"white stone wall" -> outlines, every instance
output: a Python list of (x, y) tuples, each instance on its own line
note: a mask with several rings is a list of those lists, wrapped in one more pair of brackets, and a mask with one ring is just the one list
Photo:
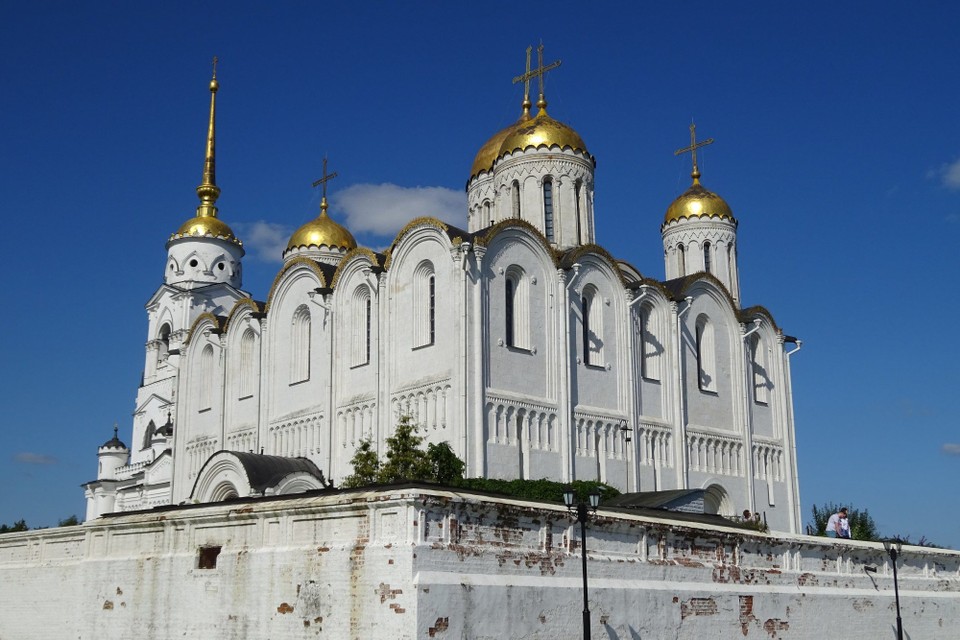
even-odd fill
[[(581, 635), (582, 586), (580, 529), (561, 507), (414, 488), (401, 488), (375, 493), (361, 492), (223, 503), (102, 518), (82, 526), (0, 535), (0, 638), (106, 640), (196, 638), (243, 639), (360, 638), (389, 640), (431, 638), (569, 638)], [(879, 544), (799, 536), (773, 536), (742, 530), (601, 510), (587, 525), (589, 602), (594, 638), (779, 638), (820, 640), (835, 622), (849, 640), (891, 637), (895, 618), (891, 563)], [(898, 568), (903, 626), (908, 638), (954, 639), (960, 611), (960, 552), (907, 546)], [(201, 568), (202, 548), (220, 547), (214, 568)]]

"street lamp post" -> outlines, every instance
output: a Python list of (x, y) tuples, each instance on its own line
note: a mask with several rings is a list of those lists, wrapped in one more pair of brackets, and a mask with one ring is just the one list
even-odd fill
[(897, 559), (901, 553), (902, 543), (899, 539), (888, 540), (883, 540), (883, 545), (891, 560), (893, 568), (893, 574), (895, 595), (897, 630), (897, 640), (903, 640), (902, 622), (900, 609), (898, 583), (897, 566)]
[(581, 528), (582, 573), (583, 585), (583, 640), (590, 640), (590, 614), (588, 596), (588, 582), (586, 536), (586, 525), (590, 514), (596, 512), (601, 497), (599, 491), (595, 489), (589, 494), (589, 503), (575, 502), (575, 493), (572, 487), (564, 487), (563, 495), (564, 503), (570, 512), (575, 514)]

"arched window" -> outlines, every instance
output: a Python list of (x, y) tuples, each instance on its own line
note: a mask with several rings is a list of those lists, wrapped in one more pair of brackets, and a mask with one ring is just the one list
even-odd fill
[(711, 244), (708, 240), (703, 244), (704, 266), (704, 270), (708, 273), (712, 273), (712, 267)]
[(736, 280), (735, 257), (735, 246), (732, 242), (726, 245), (725, 255), (726, 253), (726, 275), (730, 280), (727, 286), (733, 287)]
[(769, 391), (772, 385), (767, 369), (767, 352), (759, 335), (752, 335), (750, 341), (750, 353), (754, 394), (754, 401), (760, 404), (767, 404), (769, 401)]
[(716, 351), (713, 326), (706, 315), (702, 315), (697, 318), (696, 331), (696, 338), (699, 388), (703, 391), (716, 392), (717, 388), (716, 357)]
[(238, 395), (240, 399), (252, 396), (254, 393), (255, 345), (255, 335), (252, 329), (247, 329), (242, 336), (240, 342)]
[(685, 250), (683, 244), (679, 244), (677, 247), (678, 271), (678, 275), (681, 277), (685, 275)]
[(485, 201), (482, 206), (483, 215), (480, 226), (478, 227), (482, 228), (491, 225), (491, 213), (490, 215), (491, 206), (490, 201)]
[(214, 365), (214, 358), (213, 347), (208, 344), (201, 351), (200, 362), (199, 399), (199, 408), (201, 411), (210, 409), (212, 405)]
[(583, 356), (585, 364), (593, 366), (603, 366), (602, 314), (602, 304), (596, 289), (588, 285), (584, 290), (581, 299)]
[(545, 234), (548, 241), (552, 243), (555, 241), (554, 232), (554, 218), (553, 195), (553, 183), (551, 178), (546, 178), (543, 182), (544, 227)]
[(351, 303), (352, 329), (352, 365), (357, 366), (366, 364), (370, 362), (370, 354), (372, 319), (372, 305), (370, 289), (364, 284), (355, 289)]
[(160, 329), (158, 336), (157, 365), (160, 366), (166, 363), (169, 356), (169, 342), (171, 329), (169, 324), (164, 323)]
[(152, 439), (156, 431), (156, 427), (154, 421), (150, 420), (144, 433), (144, 437), (142, 447), (142, 449), (148, 449), (151, 445)]
[(429, 261), (424, 261), (416, 269), (414, 275), (413, 328), (414, 333), (413, 340), (413, 348), (420, 347), (434, 344), (436, 335), (436, 278), (433, 266)]
[(523, 349), (530, 349), (529, 305), (529, 287), (525, 273), (520, 267), (512, 266), (506, 272), (504, 305), (505, 311), (505, 324), (506, 344), (511, 347)]
[(638, 342), (641, 352), (641, 377), (648, 380), (661, 380), (661, 359), (664, 349), (661, 339), (662, 335), (659, 318), (651, 304), (643, 304), (641, 308), (638, 323), (640, 334)]
[(582, 181), (577, 180), (574, 187), (575, 195), (575, 207), (576, 221), (577, 243), (582, 245), (584, 241), (582, 230), (581, 211), (581, 201)]
[(290, 385), (308, 380), (310, 375), (311, 321), (309, 309), (305, 305), (301, 305), (294, 313), (292, 320), (290, 346), (291, 350), (290, 359), (291, 366), (290, 373)]
[(515, 180), (512, 184), (511, 190), (512, 202), (512, 216), (515, 218), (521, 218), (520, 186), (519, 182)]

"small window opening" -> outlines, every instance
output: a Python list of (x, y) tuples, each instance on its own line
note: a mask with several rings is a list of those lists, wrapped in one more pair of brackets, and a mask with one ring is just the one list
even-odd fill
[(217, 567), (217, 560), (222, 548), (221, 546), (208, 546), (204, 547), (200, 547), (198, 553), (198, 569), (213, 569)]
[(704, 242), (704, 261), (705, 271), (712, 274), (712, 267), (711, 244), (708, 242)]
[(198, 266), (198, 262), (196, 259), (192, 259), (189, 264), (190, 264), (191, 267), (196, 267)]
[(552, 180), (545, 180), (543, 183), (543, 197), (545, 221), (545, 234), (549, 242), (554, 242), (554, 221)]
[(223, 264), (222, 262), (218, 264), (218, 269), (222, 272), (225, 268), (224, 262)]

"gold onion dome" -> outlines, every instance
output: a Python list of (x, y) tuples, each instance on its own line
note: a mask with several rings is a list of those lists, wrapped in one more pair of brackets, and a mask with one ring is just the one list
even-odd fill
[(567, 125), (551, 118), (546, 111), (546, 102), (541, 99), (538, 105), (540, 109), (537, 115), (532, 119), (520, 122), (513, 126), (504, 138), (499, 150), (497, 157), (501, 157), (506, 154), (532, 147), (537, 148), (544, 146), (548, 148), (556, 146), (562, 149), (567, 148), (589, 154), (584, 142), (577, 132)]
[(470, 175), (471, 179), (483, 172), (490, 170), (499, 156), (500, 147), (505, 139), (513, 130), (518, 124), (530, 119), (529, 113), (525, 113), (519, 122), (510, 125), (494, 134), (480, 149), (476, 155), (471, 170)]
[(301, 226), (291, 237), (286, 250), (290, 251), (299, 247), (320, 246), (350, 250), (357, 247), (356, 241), (351, 233), (344, 227), (333, 220), (327, 213), (327, 205), (325, 197), (321, 204), (321, 213), (319, 217)]
[(188, 220), (171, 236), (171, 240), (190, 237), (212, 237), (217, 238), (240, 245), (241, 243), (226, 223), (215, 217), (207, 215), (208, 216), (198, 216)]
[(666, 211), (664, 226), (681, 219), (699, 218), (708, 218), (713, 217), (735, 221), (731, 208), (721, 197), (703, 187), (699, 180), (700, 174), (696, 169), (692, 175), (693, 183), (690, 188), (673, 201)]

